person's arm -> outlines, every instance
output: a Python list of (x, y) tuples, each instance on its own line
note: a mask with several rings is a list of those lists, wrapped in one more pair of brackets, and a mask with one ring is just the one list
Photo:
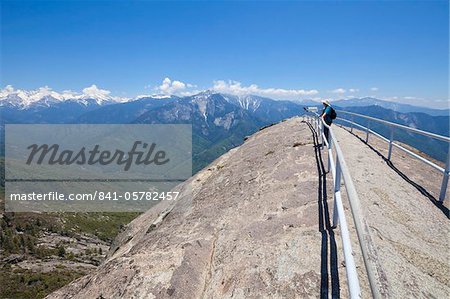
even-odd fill
[(326, 117), (328, 107), (324, 109), (321, 115), (321, 118), (325, 120), (325, 115)]

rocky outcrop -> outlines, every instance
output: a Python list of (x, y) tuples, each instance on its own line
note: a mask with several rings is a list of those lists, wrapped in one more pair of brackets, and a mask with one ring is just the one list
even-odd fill
[(120, 297), (131, 298), (260, 298), (264, 297), (279, 298), (307, 297), (318, 298), (321, 287), (321, 255), (322, 235), (318, 228), (317, 164), (315, 160), (311, 133), (308, 127), (297, 118), (256, 133), (241, 146), (230, 151), (185, 183), (176, 188), (182, 192), (177, 202), (162, 202), (129, 224), (127, 229), (116, 240), (105, 263), (94, 273), (82, 278), (52, 294), (48, 298), (116, 298)]
[[(163, 201), (130, 223), (115, 241), (108, 254), (107, 259), (96, 271), (51, 294), (48, 298), (310, 298), (347, 296), (345, 271), (339, 229), (331, 230), (329, 220), (332, 209), (331, 176), (325, 173), (326, 157), (314, 145), (311, 129), (297, 117), (260, 131), (247, 139), (243, 145), (230, 151), (175, 189), (181, 192), (177, 201)], [(378, 155), (341, 129), (338, 133), (344, 153), (362, 152), (348, 158), (357, 189), (361, 192), (362, 204), (379, 256), (389, 297), (439, 297), (449, 291), (448, 267), (445, 262), (446, 240), (448, 236), (448, 219), (415, 188), (385, 164)], [(370, 297), (367, 281), (347, 203), (345, 204), (364, 299)], [(383, 178), (394, 181), (385, 185)], [(361, 168), (363, 159), (369, 167)], [(423, 214), (417, 218), (417, 210)]]

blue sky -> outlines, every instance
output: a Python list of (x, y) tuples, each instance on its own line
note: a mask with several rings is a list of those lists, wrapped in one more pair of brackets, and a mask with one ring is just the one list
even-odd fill
[(292, 99), (307, 98), (342, 98), (358, 96), (374, 96), (395, 101), (438, 107), (448, 106), (449, 32), (449, 6), (447, 1), (332, 1), (232, 2), (171, 1), (167, 2), (145, 1), (72, 1), (46, 2), (2, 1), (1, 20), (1, 86), (12, 85), (16, 88), (31, 89), (48, 86), (58, 91), (68, 90), (79, 91), (93, 84), (116, 95), (129, 97), (156, 92), (185, 94), (212, 87), (220, 91), (238, 93), (252, 92), (272, 97)]

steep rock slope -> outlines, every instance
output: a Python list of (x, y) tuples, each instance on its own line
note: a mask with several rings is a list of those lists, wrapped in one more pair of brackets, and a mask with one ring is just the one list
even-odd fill
[[(318, 298), (321, 292), (328, 292), (327, 234), (319, 229), (318, 196), (318, 176), (311, 131), (298, 117), (256, 133), (241, 146), (227, 153), (178, 188), (181, 192), (181, 198), (175, 202), (162, 202), (131, 223), (125, 232), (120, 235), (111, 249), (109, 258), (97, 271), (53, 293), (49, 298), (234, 298)], [(338, 270), (344, 278), (344, 267), (334, 259), (333, 292), (339, 293)], [(333, 239), (332, 248), (341, 241)], [(346, 289), (343, 282), (340, 289)]]
[[(325, 174), (313, 142), (311, 130), (300, 118), (294, 118), (253, 134), (243, 145), (228, 152), (189, 180), (175, 188), (182, 192), (177, 202), (162, 202), (129, 224), (127, 228), (115, 241), (104, 264), (92, 273), (51, 294), (48, 298), (310, 298), (348, 296), (339, 229), (331, 230), (328, 223), (332, 209), (331, 176)], [(363, 216), (370, 228), (382, 281), (381, 291), (385, 298), (444, 298), (450, 291), (448, 256), (449, 221), (447, 217), (420, 191), (392, 168), (376, 153), (355, 137), (336, 126), (336, 132), (360, 198)], [(352, 224), (348, 202), (344, 200), (362, 292), (362, 298), (369, 298), (370, 294), (355, 230)], [(423, 169), (420, 174), (429, 181), (438, 182), (438, 176)], [(404, 169), (416, 162), (401, 158), (398, 167)]]

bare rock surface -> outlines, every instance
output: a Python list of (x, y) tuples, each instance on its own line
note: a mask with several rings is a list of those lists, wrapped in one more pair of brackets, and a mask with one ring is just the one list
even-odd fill
[[(333, 231), (328, 227), (332, 209), (331, 176), (324, 174), (310, 128), (297, 117), (260, 131), (248, 138), (243, 145), (228, 152), (187, 181), (175, 188), (181, 192), (177, 201), (164, 201), (134, 220), (116, 239), (109, 252), (106, 260), (98, 269), (51, 294), (47, 298), (295, 298), (348, 297), (339, 228)], [(397, 298), (426, 297), (444, 298), (449, 294), (448, 243), (449, 232), (448, 219), (426, 197), (397, 174), (373, 151), (343, 129), (335, 128), (359, 192), (366, 219), (372, 230), (373, 238), (388, 281), (388, 297)], [(347, 205), (346, 210), (353, 240), (358, 272), (362, 275), (365, 271), (359, 255), (357, 241)], [(363, 298), (370, 297), (365, 276), (361, 278)], [(326, 154), (323, 150), (322, 154), (326, 166)]]
[(109, 248), (108, 243), (97, 238), (92, 236), (80, 234), (71, 237), (67, 236), (63, 236), (59, 234), (50, 232), (44, 232), (39, 238), (37, 246), (44, 246), (47, 248), (58, 248), (62, 244), (66, 246), (65, 251), (68, 252), (79, 255), (83, 254), (87, 250), (91, 250), (95, 251), (100, 250), (103, 252), (107, 252)]
[[(321, 265), (326, 265), (327, 253), (321, 258), (324, 234), (318, 228), (318, 174), (311, 131), (298, 117), (257, 132), (241, 146), (228, 152), (182, 185), (177, 187), (182, 193), (176, 202), (162, 202), (132, 222), (117, 239), (112, 247), (106, 262), (95, 272), (51, 294), (49, 298), (166, 298), (318, 298), (323, 285), (327, 291), (327, 270), (321, 270)], [(338, 271), (343, 275), (344, 268), (340, 265)], [(341, 292), (345, 293), (345, 281), (341, 287)]]

